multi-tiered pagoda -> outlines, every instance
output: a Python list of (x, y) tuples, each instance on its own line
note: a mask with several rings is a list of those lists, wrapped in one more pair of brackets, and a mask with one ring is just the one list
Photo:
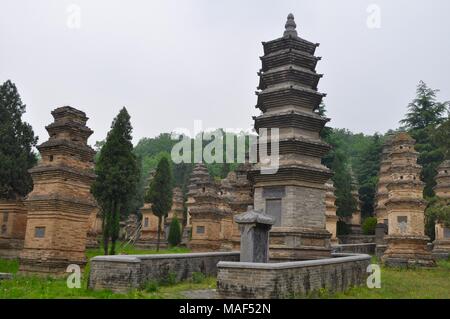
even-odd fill
[[(234, 216), (236, 216), (247, 211), (248, 206), (253, 206), (253, 197), (252, 186), (247, 178), (247, 174), (252, 165), (248, 163), (240, 163), (234, 171), (231, 171), (226, 178), (221, 181), (220, 189), (223, 194), (225, 200), (229, 205)], [(239, 225), (233, 221), (233, 227), (232, 240), (233, 250), (240, 250), (240, 232)]]
[(334, 195), (335, 188), (331, 179), (325, 184), (326, 188), (325, 200), (326, 212), (326, 228), (332, 235), (330, 239), (331, 244), (338, 244), (337, 233), (337, 224), (338, 218), (336, 214), (337, 208), (335, 204), (336, 198), (335, 193)]
[(391, 164), (390, 160), (391, 146), (391, 140), (392, 136), (389, 136), (386, 140), (383, 146), (381, 157), (380, 166), (378, 177), (377, 190), (376, 189), (375, 201), (374, 214), (377, 219), (376, 238), (378, 244), (385, 244), (384, 237), (387, 234), (388, 226), (387, 210), (386, 209), (385, 204), (388, 198), (388, 194), (387, 185), (391, 180), (391, 176), (388, 172)]
[(262, 68), (259, 73), (260, 79), (257, 103), (256, 107), (261, 110), (262, 114), (254, 118), (256, 131), (261, 135), (261, 128), (279, 128), (279, 167), (275, 174), (266, 174), (260, 168), (265, 165), (260, 162), (248, 173), (254, 185), (254, 209), (264, 211), (275, 218), (276, 222), (270, 234), (270, 259), (295, 260), (330, 257), (330, 235), (325, 226), (325, 182), (333, 175), (321, 162), (321, 158), (329, 151), (329, 145), (321, 140), (319, 133), (329, 119), (319, 116), (316, 112), (325, 94), (319, 93), (316, 88), (322, 75), (316, 73), (315, 68), (319, 58), (314, 55), (319, 44), (310, 42), (299, 37), (297, 33), (293, 15), (289, 13), (283, 37), (267, 42), (263, 42), (264, 54), (262, 61)]
[(190, 180), (187, 205), (192, 229), (191, 239), (187, 245), (194, 251), (207, 251), (232, 250), (232, 245), (231, 241), (233, 225), (232, 217), (233, 217), (231, 210), (221, 195), (217, 185), (212, 179), (206, 167), (203, 163), (197, 163), (193, 169)]
[(415, 141), (407, 133), (401, 132), (396, 135), (392, 140), (392, 147), (390, 155), (391, 164), (388, 172), (391, 176), (391, 181), (387, 184), (388, 194), (388, 199), (385, 204), (387, 210), (389, 229), (386, 238), (388, 246), (382, 258), (383, 262), (389, 266), (423, 266), (427, 267), (435, 265), (430, 252), (427, 248), (428, 237), (424, 235), (424, 212), (427, 203), (423, 198), (423, 190), (424, 184), (420, 179), (421, 166), (417, 164), (418, 152), (414, 150)]
[[(172, 193), (173, 195), (172, 206), (170, 211), (165, 219), (164, 224), (166, 236), (166, 238), (168, 238), (170, 229), (170, 225), (175, 217), (179, 222), (180, 226), (184, 225), (185, 220), (184, 213), (184, 199), (182, 191), (180, 187), (174, 187)], [(182, 231), (182, 229), (179, 230)]]
[[(435, 178), (436, 184), (434, 190), (436, 195), (439, 199), (439, 205), (446, 208), (450, 207), (450, 160), (446, 160), (439, 165), (437, 169), (437, 174)], [(445, 221), (440, 218), (437, 218), (435, 226), (435, 240), (433, 243), (433, 256), (436, 258), (440, 258), (447, 259), (450, 255), (450, 229), (449, 225), (446, 225)]]
[(64, 273), (69, 264), (85, 265), (86, 260), (85, 251), (89, 217), (96, 208), (96, 203), (90, 192), (90, 187), (95, 178), (93, 170), (94, 164), (94, 150), (86, 143), (93, 131), (86, 126), (87, 118), (85, 113), (69, 106), (64, 106), (53, 111), (54, 122), (46, 127), (50, 136), (49, 140), (38, 147), (42, 158), (38, 165), (30, 170), (34, 184), (34, 188), (25, 201), (28, 212), (28, 217), (24, 248), (20, 256), (20, 271), (36, 273)]

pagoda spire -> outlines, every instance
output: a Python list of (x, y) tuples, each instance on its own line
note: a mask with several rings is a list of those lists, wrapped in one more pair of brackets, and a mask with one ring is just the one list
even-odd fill
[(292, 13), (289, 13), (288, 17), (287, 15), (287, 21), (285, 25), (285, 29), (284, 34), (285, 37), (289, 36), (293, 36), (297, 37), (298, 35), (296, 29), (296, 24), (294, 20), (294, 16)]

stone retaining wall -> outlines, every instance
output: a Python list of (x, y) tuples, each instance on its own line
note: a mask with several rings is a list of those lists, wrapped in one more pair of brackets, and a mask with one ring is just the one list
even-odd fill
[(375, 235), (357, 235), (353, 234), (355, 235), (342, 235), (338, 236), (339, 243), (342, 244), (354, 244), (371, 243), (375, 243), (376, 239)]
[(353, 286), (365, 284), (368, 274), (366, 270), (370, 262), (371, 256), (364, 254), (345, 254), (335, 253), (332, 258), (307, 261), (272, 263), (251, 263), (229, 262), (219, 262), (218, 266), (217, 289), (220, 298), (286, 298), (304, 295), (323, 288), (332, 291), (343, 291)]
[(166, 254), (150, 255), (128, 255), (106, 256), (98, 256), (91, 259), (89, 278), (89, 288), (97, 290), (100, 289), (107, 289), (117, 292), (124, 292), (136, 288), (141, 288), (150, 280), (160, 281), (172, 275), (179, 281), (191, 278), (194, 272), (200, 272), (207, 276), (216, 276), (217, 272), (217, 265), (219, 261), (239, 261), (240, 252), (213, 252), (209, 253)]
[(336, 253), (348, 253), (365, 254), (374, 255), (376, 250), (376, 243), (364, 243), (360, 244), (343, 244), (332, 246), (332, 251)]

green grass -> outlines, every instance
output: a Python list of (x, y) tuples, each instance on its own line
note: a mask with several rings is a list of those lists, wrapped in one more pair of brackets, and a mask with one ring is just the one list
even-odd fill
[[(81, 299), (94, 298), (121, 299), (125, 298), (136, 299), (173, 299), (186, 298), (182, 291), (202, 289), (216, 289), (216, 278), (196, 275), (191, 280), (179, 283), (150, 282), (143, 290), (134, 290), (124, 294), (117, 294), (110, 291), (92, 291), (87, 289), (87, 276), (82, 276), (82, 289), (68, 289), (66, 283), (66, 279), (59, 279), (17, 275), (18, 260), (0, 260), (0, 272), (9, 272), (14, 274), (13, 280), (0, 281), (0, 299), (13, 298), (77, 298)], [(326, 291), (319, 291), (312, 294), (308, 298), (347, 299), (382, 299), (405, 298), (450, 298), (450, 260), (438, 262), (438, 267), (431, 269), (407, 269), (381, 268), (381, 288), (370, 289), (365, 286), (352, 288), (345, 292), (332, 294)], [(128, 254), (155, 254), (156, 250), (138, 250), (131, 247), (122, 252)], [(171, 248), (173, 249), (162, 250), (158, 253), (182, 253), (190, 251), (183, 248)], [(91, 257), (102, 254), (100, 250), (87, 251), (87, 256)], [(84, 273), (88, 272), (89, 266), (88, 264)], [(373, 258), (374, 263), (378, 262)]]
[(352, 288), (344, 292), (333, 294), (324, 293), (319, 297), (324, 298), (351, 299), (450, 299), (450, 260), (445, 261), (439, 261), (437, 267), (432, 269), (400, 269), (381, 267), (381, 288), (376, 288), (370, 289), (365, 286)]
[[(166, 249), (161, 249), (159, 252), (155, 250), (143, 249), (138, 249), (131, 245), (128, 246), (124, 248), (126, 249), (118, 249), (117, 255), (118, 254), (132, 255), (147, 254), (168, 254), (183, 253), (187, 253), (191, 251), (187, 248), (181, 247), (174, 247)], [(87, 258), (90, 259), (96, 256), (100, 255), (104, 255), (103, 249), (99, 248), (97, 249), (88, 249), (86, 253)]]
[[(15, 299), (19, 298), (32, 299), (51, 299), (55, 298), (64, 299), (70, 298), (87, 299), (91, 298), (112, 299), (134, 299), (138, 298), (145, 299), (157, 299), (168, 298), (172, 299), (185, 298), (181, 291), (201, 289), (215, 288), (216, 283), (216, 279), (211, 277), (187, 281), (170, 285), (166, 285), (158, 283), (153, 291), (139, 290), (134, 290), (124, 294), (118, 294), (107, 290), (99, 291), (87, 290), (87, 276), (82, 275), (82, 287), (79, 289), (68, 289), (65, 278), (57, 278), (33, 276), (26, 276), (17, 274), (19, 265), (17, 260), (8, 260), (0, 259), (0, 272), (8, 272), (14, 274), (13, 280), (6, 280), (0, 281), (0, 299)], [(158, 251), (152, 250), (139, 250), (132, 247), (126, 247), (128, 248), (120, 253), (125, 254), (154, 254), (185, 253), (190, 251), (185, 248), (172, 248)], [(89, 249), (86, 254), (89, 259), (102, 253), (101, 249)], [(89, 263), (85, 269), (84, 273), (87, 274), (89, 270)]]

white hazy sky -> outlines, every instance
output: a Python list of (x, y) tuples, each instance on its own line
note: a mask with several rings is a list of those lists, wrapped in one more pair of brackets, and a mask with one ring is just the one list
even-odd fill
[[(295, 16), (299, 35), (308, 40), (321, 43), (316, 54), (323, 57), (316, 70), (324, 75), (318, 89), (328, 94), (325, 100), (332, 126), (347, 128), (355, 132), (374, 133), (397, 127), (415, 93), (416, 84), (422, 79), (431, 87), (440, 89), (439, 100), (450, 100), (450, 1), (352, 0), (341, 1), (299, 0), (281, 1), (249, 0), (149, 0), (145, 1), (83, 0), (64, 1), (60, 0), (0, 0), (0, 83), (10, 79), (16, 84), (27, 108), (26, 120), (31, 123), (43, 143), (48, 137), (44, 127), (52, 121), (50, 111), (58, 106), (70, 105), (86, 112), (90, 119), (88, 124), (95, 132), (89, 143), (105, 138), (113, 118), (122, 106), (126, 106), (132, 117), (135, 144), (141, 137), (149, 137), (181, 127), (193, 130), (194, 120), (203, 120), (203, 127), (248, 128), (252, 125), (251, 116), (258, 114), (254, 92), (258, 83), (256, 72), (260, 69), (261, 42), (274, 39), (282, 35), (287, 14), (291, 11)], [(367, 27), (368, 6), (375, 3), (380, 10), (380, 28)], [(80, 8), (80, 28), (69, 27), (73, 21), (73, 8)]]

